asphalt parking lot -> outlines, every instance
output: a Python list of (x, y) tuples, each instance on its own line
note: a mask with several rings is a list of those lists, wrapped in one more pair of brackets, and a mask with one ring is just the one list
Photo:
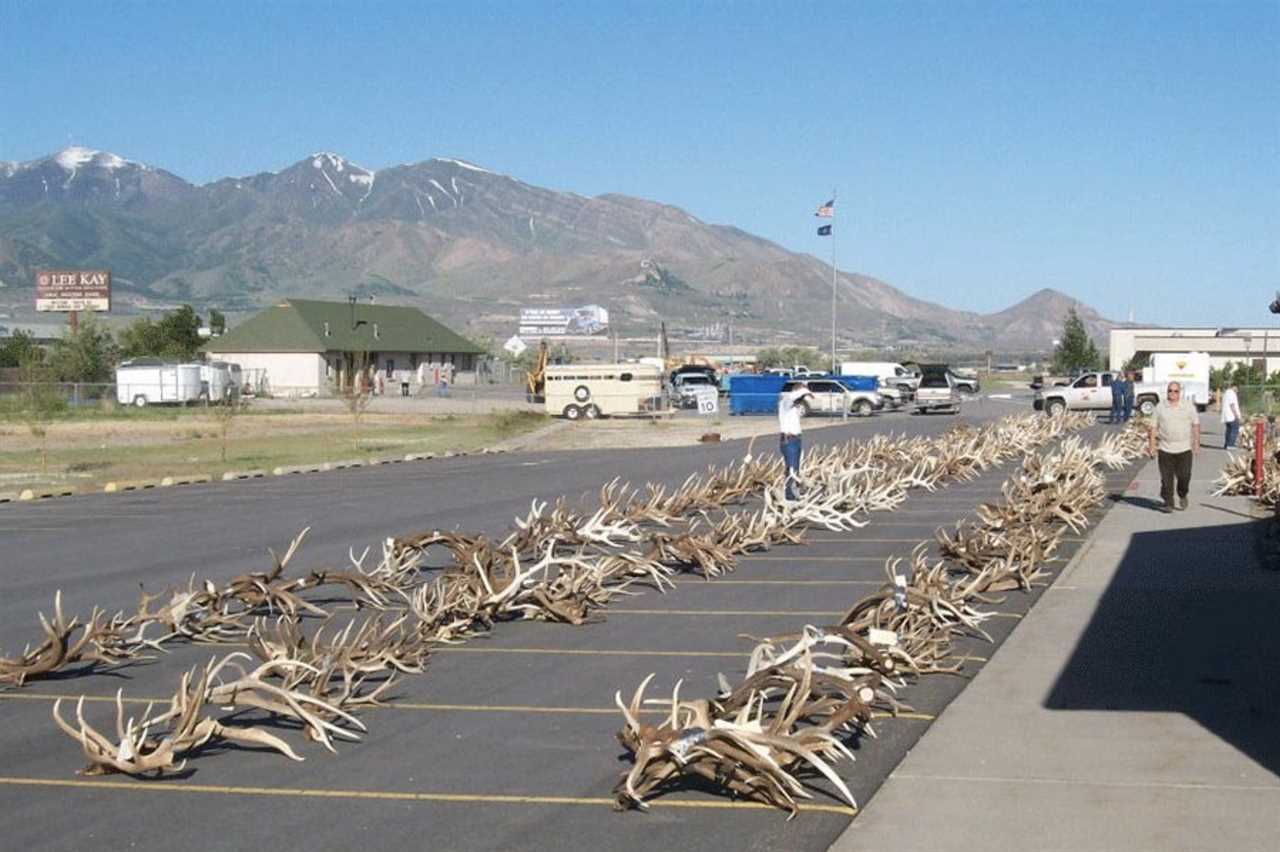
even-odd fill
[[(914, 492), (900, 510), (873, 516), (870, 525), (854, 533), (809, 532), (804, 544), (742, 559), (739, 569), (720, 581), (683, 580), (674, 592), (619, 599), (601, 623), (578, 627), (537, 623), (501, 623), (492, 635), (434, 655), (425, 674), (401, 680), (391, 706), (361, 716), (370, 729), (362, 742), (339, 744), (336, 756), (307, 743), (302, 764), (254, 748), (205, 749), (181, 777), (161, 781), (81, 777), (79, 747), (55, 728), (48, 714), (55, 697), (89, 695), (88, 716), (109, 729), (115, 689), (137, 699), (170, 695), (181, 672), (220, 649), (181, 645), (158, 661), (109, 673), (41, 681), (0, 693), (0, 799), (8, 848), (58, 849), (93, 844), (106, 848), (254, 848), (290, 837), (312, 849), (532, 849), (826, 849), (854, 815), (815, 783), (816, 797), (798, 818), (691, 787), (656, 798), (649, 813), (611, 811), (611, 788), (628, 764), (613, 736), (622, 721), (611, 700), (617, 688), (627, 695), (651, 672), (657, 673), (650, 695), (660, 697), (681, 677), (684, 697), (713, 694), (718, 671), (733, 679), (744, 667), (752, 639), (830, 621), (882, 582), (885, 558), (901, 555), (996, 494), (1007, 468), (933, 494)], [(11, 654), (39, 636), (35, 611), (48, 610), (59, 587), (68, 612), (134, 606), (139, 582), (152, 591), (186, 582), (189, 575), (219, 579), (266, 567), (265, 546), (282, 549), (296, 529), (314, 527), (296, 563), (301, 570), (346, 560), (346, 550), (430, 527), (501, 530), (535, 498), (585, 494), (616, 475), (632, 481), (678, 481), (701, 465), (740, 458), (744, 443), (682, 449), (489, 456), (198, 487), (171, 492), (73, 498), (41, 505), (0, 507), (0, 650)], [(966, 681), (963, 677), (931, 676), (902, 696), (916, 712), (876, 723), (877, 739), (855, 742), (856, 762), (839, 766), (861, 806)], [(811, 434), (810, 442), (842, 441), (877, 431), (937, 432), (959, 422), (955, 417), (862, 419)], [(987, 627), (998, 642), (1013, 629), (1036, 595), (1013, 595)], [(988, 404), (959, 418), (969, 423), (1027, 409)], [(965, 642), (971, 675), (994, 648), (984, 641)], [(1110, 489), (1122, 490), (1130, 475), (1112, 474)], [(1068, 559), (1080, 542), (1072, 540), (1060, 556)]]

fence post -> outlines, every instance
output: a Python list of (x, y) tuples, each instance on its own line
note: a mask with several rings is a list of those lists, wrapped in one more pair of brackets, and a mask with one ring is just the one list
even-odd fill
[(1263, 419), (1259, 418), (1255, 420), (1255, 430), (1254, 441), (1255, 447), (1254, 470), (1254, 497), (1260, 497), (1263, 491), (1264, 461), (1265, 423)]

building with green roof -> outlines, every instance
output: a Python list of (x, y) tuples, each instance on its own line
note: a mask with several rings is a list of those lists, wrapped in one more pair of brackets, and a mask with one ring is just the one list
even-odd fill
[(236, 363), (264, 390), (281, 395), (324, 395), (336, 386), (347, 386), (359, 374), (389, 389), (405, 383), (417, 387), (473, 377), (482, 349), (416, 308), (365, 303), (286, 299), (246, 320), (207, 344), (204, 350), (213, 358)]

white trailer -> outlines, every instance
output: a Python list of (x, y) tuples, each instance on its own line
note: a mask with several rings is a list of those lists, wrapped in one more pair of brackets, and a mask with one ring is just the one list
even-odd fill
[(201, 370), (201, 380), (207, 384), (207, 400), (212, 403), (222, 403), (229, 402), (239, 396), (239, 375), (240, 371), (238, 365), (222, 361), (214, 361), (199, 365)]
[(663, 411), (661, 370), (648, 364), (633, 363), (629, 364), (589, 364), (546, 367), (545, 411), (552, 416), (560, 415), (569, 420), (594, 419), (603, 416), (620, 416), (657, 413)]
[(139, 407), (160, 403), (186, 404), (198, 401), (206, 392), (207, 385), (202, 381), (201, 374), (202, 367), (198, 364), (171, 364), (150, 360), (135, 360), (122, 363), (116, 370), (117, 400), (120, 404), (133, 405)]

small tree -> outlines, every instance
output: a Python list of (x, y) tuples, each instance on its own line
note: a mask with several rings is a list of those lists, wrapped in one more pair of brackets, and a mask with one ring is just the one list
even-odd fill
[(224, 314), (220, 311), (216, 309), (210, 309), (209, 316), (209, 327), (212, 334), (218, 337), (226, 332), (226, 319)]
[(247, 401), (242, 399), (239, 393), (235, 393), (220, 405), (210, 406), (215, 420), (218, 424), (221, 443), (221, 462), (227, 462), (228, 436), (234, 421), (244, 410), (247, 406)]
[(1150, 353), (1143, 351), (1138, 351), (1126, 362), (1122, 369), (1126, 372), (1141, 372), (1143, 368), (1147, 366), (1150, 360)]
[(117, 363), (119, 353), (111, 334), (90, 317), (83, 319), (76, 331), (54, 342), (47, 361), (54, 379), (65, 382), (105, 382), (111, 379), (113, 366)]
[(41, 473), (46, 474), (48, 470), (48, 430), (54, 416), (66, 408), (66, 403), (52, 383), (51, 371), (41, 363), (37, 356), (39, 350), (34, 350), (20, 366), (20, 378), (24, 386), (22, 418), (29, 431), (40, 443)]
[(354, 354), (346, 360), (350, 370), (340, 372), (330, 384), (334, 393), (344, 404), (352, 419), (352, 435), (353, 449), (359, 452), (360, 430), (363, 417), (372, 399), (372, 382), (368, 373), (368, 354), (363, 352)]
[(1086, 328), (1073, 306), (1068, 310), (1054, 357), (1054, 372), (1069, 374), (1082, 370), (1099, 369), (1101, 362), (1101, 356), (1096, 346), (1089, 337)]

